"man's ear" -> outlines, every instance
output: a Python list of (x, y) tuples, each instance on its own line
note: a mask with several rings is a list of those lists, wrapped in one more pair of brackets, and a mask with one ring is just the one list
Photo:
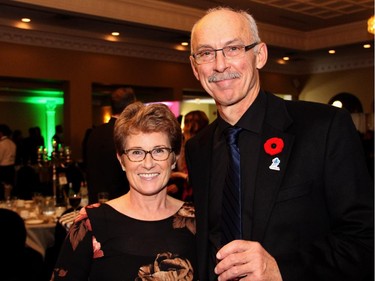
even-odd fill
[(257, 47), (256, 54), (256, 68), (259, 69), (263, 68), (267, 61), (268, 57), (268, 51), (266, 43), (260, 42)]
[(193, 57), (191, 56), (189, 57), (192, 69), (195, 76), (198, 81), (200, 80), (199, 77), (198, 72), (196, 68), (197, 68), (197, 66)]

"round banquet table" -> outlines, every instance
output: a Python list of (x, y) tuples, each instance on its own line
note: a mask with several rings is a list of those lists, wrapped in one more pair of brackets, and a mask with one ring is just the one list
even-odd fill
[(56, 223), (54, 222), (44, 220), (42, 223), (37, 223), (36, 224), (37, 220), (25, 220), (25, 222), (27, 233), (26, 245), (42, 254), (44, 258), (46, 250), (54, 245), (55, 235), (55, 229)]
[(16, 212), (24, 219), (25, 225), (27, 232), (26, 245), (40, 253), (44, 258), (47, 249), (53, 246), (55, 241), (55, 229), (58, 217), (65, 211), (65, 207), (54, 207), (53, 214), (49, 215), (45, 215), (40, 213), (40, 209), (36, 207), (33, 201), (29, 200), (15, 200), (11, 202), (0, 202), (0, 208), (7, 208), (12, 210)]

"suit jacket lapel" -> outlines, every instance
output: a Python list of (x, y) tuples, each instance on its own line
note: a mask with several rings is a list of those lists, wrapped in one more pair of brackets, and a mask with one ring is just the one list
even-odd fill
[[(267, 94), (267, 109), (262, 132), (262, 146), (269, 139), (275, 137), (282, 139), (284, 143), (284, 147), (281, 153), (274, 155), (269, 155), (263, 147), (261, 148), (259, 158), (259, 163), (256, 180), (254, 203), (254, 216), (252, 228), (252, 239), (256, 241), (262, 241), (272, 211), (286, 170), (293, 143), (294, 136), (285, 132), (286, 128), (290, 126), (292, 121), (288, 113), (287, 113), (284, 101), (275, 97), (271, 94)], [(279, 158), (280, 162), (278, 166), (281, 170), (274, 170), (270, 168), (272, 162), (276, 157)]]

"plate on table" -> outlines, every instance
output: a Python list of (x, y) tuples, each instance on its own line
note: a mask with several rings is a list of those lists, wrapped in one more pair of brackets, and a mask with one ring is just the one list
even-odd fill
[(40, 224), (44, 223), (44, 220), (40, 219), (29, 219), (25, 221), (25, 223), (31, 225)]

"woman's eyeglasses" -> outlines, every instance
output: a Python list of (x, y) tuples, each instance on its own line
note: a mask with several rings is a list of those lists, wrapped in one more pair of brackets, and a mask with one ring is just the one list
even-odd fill
[(152, 158), (153, 159), (157, 161), (164, 161), (168, 159), (170, 154), (173, 150), (172, 148), (162, 147), (158, 147), (160, 148), (155, 148), (151, 150), (147, 151), (142, 149), (132, 149), (124, 150), (123, 154), (124, 153), (130, 161), (134, 162), (138, 162), (143, 161), (146, 157), (147, 154), (150, 154)]

